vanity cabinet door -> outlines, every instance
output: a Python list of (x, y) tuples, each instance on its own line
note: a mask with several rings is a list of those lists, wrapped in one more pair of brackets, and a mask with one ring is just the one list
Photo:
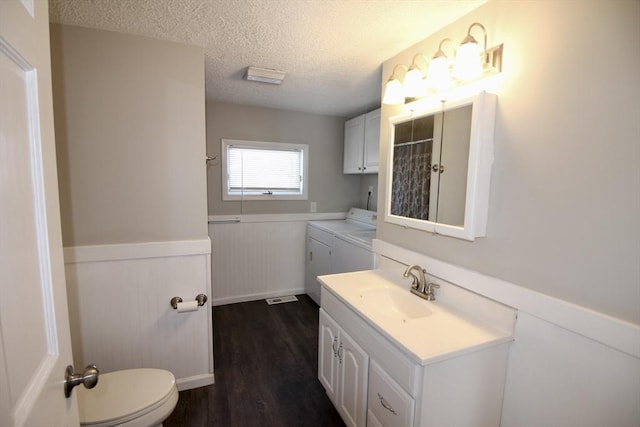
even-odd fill
[(319, 336), (318, 373), (318, 377), (326, 392), (330, 399), (336, 407), (338, 406), (336, 396), (337, 392), (338, 368), (339, 328), (336, 322), (331, 319), (321, 308), (319, 318)]
[(320, 308), (319, 323), (319, 343), (318, 366), (318, 377), (327, 394), (348, 427), (366, 427), (368, 373), (369, 365), (369, 356), (324, 310)]
[(338, 403), (337, 408), (341, 415), (347, 426), (353, 427), (366, 425), (367, 386), (369, 362), (369, 356), (363, 349), (342, 330), (340, 330), (340, 343), (338, 349), (339, 368), (338, 381)]
[(371, 410), (367, 410), (367, 427), (385, 427), (375, 416)]

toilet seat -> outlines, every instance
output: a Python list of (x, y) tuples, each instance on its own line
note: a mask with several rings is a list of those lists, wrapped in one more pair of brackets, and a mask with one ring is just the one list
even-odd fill
[(145, 368), (116, 371), (100, 375), (96, 388), (89, 390), (78, 387), (78, 403), (81, 426), (104, 427), (117, 425), (134, 426), (140, 425), (147, 427), (151, 425), (159, 424), (173, 411), (178, 399), (178, 393), (175, 383), (175, 376), (167, 370)]

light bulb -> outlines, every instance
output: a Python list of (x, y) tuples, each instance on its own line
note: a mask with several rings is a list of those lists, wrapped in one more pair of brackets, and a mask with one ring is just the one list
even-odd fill
[(386, 84), (385, 88), (385, 92), (383, 98), (382, 103), (391, 105), (396, 104), (404, 104), (404, 93), (402, 85), (396, 78), (391, 78)]
[(416, 98), (424, 95), (423, 81), (422, 74), (417, 66), (413, 66), (407, 73), (404, 78), (404, 96), (408, 98)]
[(478, 44), (475, 40), (470, 41), (460, 45), (457, 51), (456, 60), (453, 71), (453, 76), (462, 81), (472, 80), (478, 77), (482, 74), (482, 64), (480, 52)]
[(439, 56), (432, 59), (429, 65), (426, 82), (427, 87), (436, 91), (449, 88), (452, 84), (448, 62), (447, 58), (443, 56)]

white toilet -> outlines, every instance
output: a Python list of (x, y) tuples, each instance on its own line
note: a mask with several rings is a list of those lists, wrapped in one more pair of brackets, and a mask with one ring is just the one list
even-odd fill
[(77, 386), (79, 413), (81, 426), (103, 427), (112, 426), (141, 427), (161, 426), (163, 421), (171, 414), (178, 401), (178, 392), (173, 374), (167, 370), (145, 368), (124, 370), (100, 374), (98, 383), (92, 390)]

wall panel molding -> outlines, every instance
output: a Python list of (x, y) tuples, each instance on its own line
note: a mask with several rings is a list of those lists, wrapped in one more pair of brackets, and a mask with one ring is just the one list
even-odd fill
[(290, 222), (301, 221), (324, 220), (335, 220), (346, 219), (347, 212), (334, 212), (332, 213), (311, 213), (297, 214), (293, 213), (289, 214), (256, 214), (222, 215), (209, 215), (208, 220), (210, 224), (225, 223), (232, 223), (271, 222)]
[(65, 264), (88, 262), (151, 258), (194, 255), (202, 255), (211, 253), (211, 243), (208, 237), (207, 239), (176, 241), (135, 243), (80, 246), (65, 247), (64, 252)]
[[(125, 369), (147, 367), (166, 369), (174, 373), (180, 391), (214, 383), (211, 295), (211, 246), (208, 238), (194, 241), (154, 242), (134, 244), (92, 246), (65, 248), (65, 266), (70, 322), (75, 365), (82, 366), (95, 362), (103, 372)], [(188, 302), (201, 292), (209, 296), (209, 302), (194, 312), (177, 313), (170, 305), (170, 299), (178, 295)]]
[(209, 233), (212, 243), (212, 305), (220, 305), (304, 292), (306, 241), (306, 221), (278, 221), (272, 222), (255, 221), (235, 223), (217, 223), (209, 224)]

